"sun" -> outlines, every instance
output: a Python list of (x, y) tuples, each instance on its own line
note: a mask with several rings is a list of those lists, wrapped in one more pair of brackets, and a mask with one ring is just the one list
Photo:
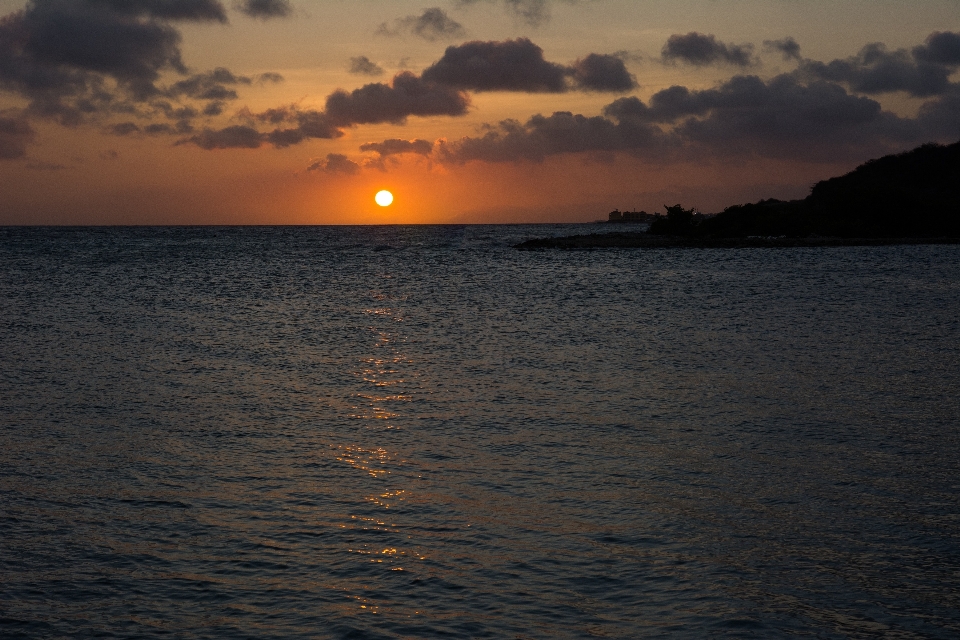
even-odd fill
[(377, 192), (375, 196), (375, 200), (378, 205), (382, 207), (388, 206), (393, 202), (394, 198), (393, 194), (387, 190), (382, 190)]

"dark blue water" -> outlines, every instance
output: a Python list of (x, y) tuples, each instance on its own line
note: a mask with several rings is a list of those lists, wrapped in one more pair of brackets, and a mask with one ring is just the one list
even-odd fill
[(0, 637), (336, 638), (958, 637), (960, 618), (960, 246), (708, 250), (516, 251), (508, 245), (529, 237), (569, 233), (572, 227), (0, 229)]

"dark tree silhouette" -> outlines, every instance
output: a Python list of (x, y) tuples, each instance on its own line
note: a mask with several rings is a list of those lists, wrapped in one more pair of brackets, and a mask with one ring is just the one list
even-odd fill
[(960, 141), (949, 145), (927, 144), (910, 151), (869, 161), (847, 174), (817, 183), (805, 199), (787, 202), (772, 199), (729, 207), (716, 216), (704, 217), (679, 205), (667, 207), (667, 216), (654, 222), (648, 231), (653, 234), (721, 238), (734, 238), (752, 236), (781, 236), (800, 238), (814, 235), (846, 238), (941, 237), (960, 237)]

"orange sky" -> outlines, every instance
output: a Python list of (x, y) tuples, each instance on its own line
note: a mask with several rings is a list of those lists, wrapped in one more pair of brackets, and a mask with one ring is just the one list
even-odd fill
[[(614, 208), (650, 210), (677, 202), (709, 212), (762, 197), (801, 198), (815, 181), (841, 173), (876, 155), (960, 137), (960, 15), (955, 1), (802, 3), (781, 0), (657, 2), (606, 0), (507, 3), (498, 0), (452, 1), (429, 7), (406, 1), (335, 2), (280, 0), (253, 5), (187, 0), (190, 15), (172, 14), (168, 3), (133, 0), (122, 13), (106, 0), (0, 0), (0, 224), (326, 224), (592, 221)], [(394, 205), (381, 209), (372, 197), (382, 187), (396, 194)], [(404, 152), (381, 157), (375, 148)]]

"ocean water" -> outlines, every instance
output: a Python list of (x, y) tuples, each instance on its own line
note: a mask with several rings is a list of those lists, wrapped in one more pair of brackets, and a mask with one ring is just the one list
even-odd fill
[(557, 226), (0, 229), (0, 636), (7, 638), (109, 637), (246, 638), (614, 638), (677, 637), (956, 638), (960, 633), (960, 255), (959, 246), (688, 250), (516, 251), (509, 245), (531, 237), (582, 232), (583, 227)]

